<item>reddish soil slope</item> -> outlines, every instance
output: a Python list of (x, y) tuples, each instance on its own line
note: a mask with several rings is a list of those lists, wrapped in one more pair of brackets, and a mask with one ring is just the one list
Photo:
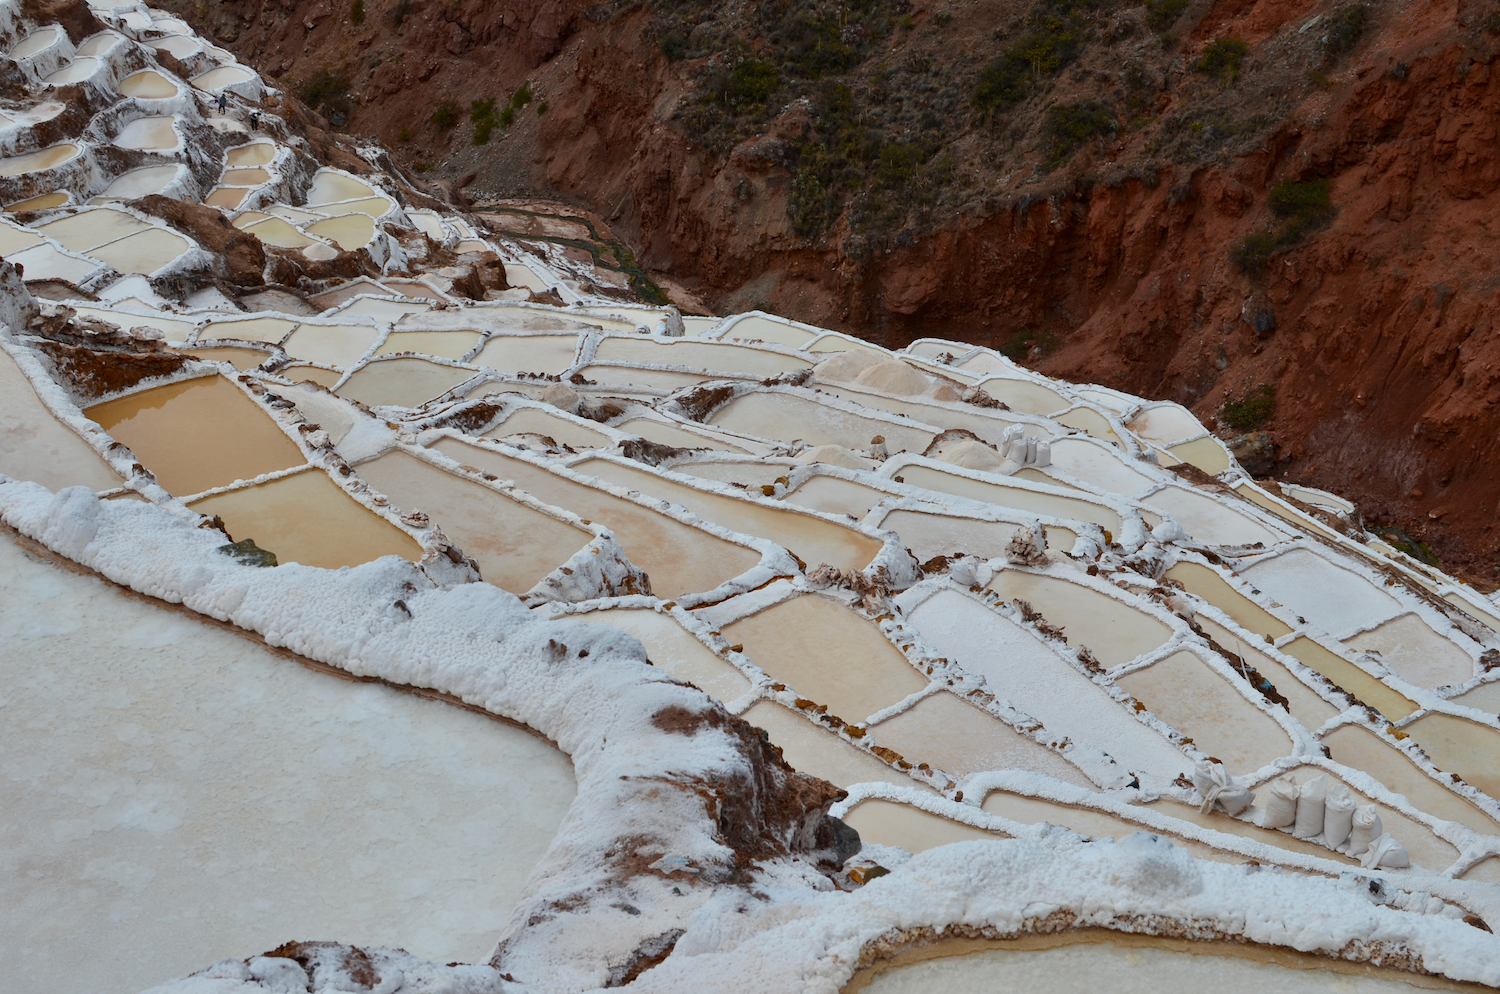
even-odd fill
[[(883, 232), (862, 231), (846, 214), (815, 238), (795, 234), (789, 212), (797, 143), (805, 138), (813, 102), (794, 99), (723, 152), (702, 148), (682, 124), (709, 60), (668, 61), (660, 52), (660, 24), (647, 6), (562, 0), (530, 4), (468, 0), (367, 1), (364, 24), (351, 24), (349, 0), (171, 0), (170, 5), (295, 92), (321, 67), (350, 75), (342, 130), (378, 135), (404, 163), (465, 184), (470, 196), (543, 196), (591, 209), (653, 269), (722, 310), (757, 307), (864, 334), (892, 347), (928, 334), (1005, 347), (1035, 342), (1028, 361), (1042, 371), (1186, 403), (1210, 423), (1225, 401), (1272, 383), (1278, 402), (1267, 428), (1280, 446), (1276, 473), (1358, 499), (1368, 520), (1402, 526), (1457, 570), (1489, 585), (1499, 580), (1500, 335), (1491, 323), (1500, 281), (1497, 46), (1500, 21), (1488, 0), (1386, 0), (1368, 6), (1368, 24), (1351, 54), (1332, 62), (1312, 58), (1312, 39), (1343, 7), (1327, 0), (1197, 0), (1162, 43), (1139, 31), (1141, 8), (1095, 14), (1082, 55), (1000, 123), (970, 122), (947, 146), (957, 172), (949, 193)], [(881, 66), (949, 59), (959, 82), (970, 81), (1029, 7), (1011, 0), (911, 5), (904, 26), (869, 57)], [(1229, 255), (1244, 237), (1275, 228), (1267, 197), (1278, 181), (1328, 179), (1333, 219), (1246, 273)], [(1134, 65), (1149, 82), (1116, 116), (1130, 122), (1057, 165), (1040, 137), (1049, 104), (1117, 93)], [(469, 100), (509, 94), (525, 80), (537, 94), (488, 145), (470, 147)], [(1228, 37), (1249, 45), (1241, 80), (1221, 85), (1192, 70), (1210, 40)], [(1210, 148), (1215, 126), (1191, 108), (1237, 108), (1257, 114)], [(451, 130), (432, 126), (432, 112), (451, 98), (464, 114)], [(722, 10), (723, 21), (758, 7)]]

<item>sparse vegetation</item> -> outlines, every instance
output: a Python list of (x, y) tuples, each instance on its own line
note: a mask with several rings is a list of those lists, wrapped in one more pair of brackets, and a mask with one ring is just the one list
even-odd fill
[(301, 99), (310, 108), (324, 114), (337, 126), (342, 124), (350, 108), (349, 96), (352, 82), (347, 73), (325, 69), (316, 71), (303, 86), (300, 92)]
[(550, 107), (547, 101), (543, 100), (538, 104), (536, 112), (538, 116), (544, 115)]
[(1144, 6), (1147, 12), (1148, 22), (1153, 29), (1159, 32), (1165, 32), (1172, 26), (1186, 9), (1188, 0), (1146, 0)]
[(1259, 272), (1276, 252), (1297, 244), (1307, 234), (1327, 225), (1337, 212), (1331, 202), (1330, 183), (1326, 178), (1302, 182), (1285, 179), (1272, 189), (1268, 203), (1273, 214), (1283, 221), (1278, 227), (1246, 236), (1231, 248), (1231, 259), (1238, 268), (1247, 273)]
[(1265, 424), (1274, 413), (1276, 402), (1274, 385), (1262, 384), (1247, 393), (1243, 399), (1239, 400), (1226, 399), (1220, 413), (1220, 421), (1232, 428), (1244, 432), (1256, 430)]
[(394, 28), (399, 28), (410, 13), (412, 9), (412, 4), (411, 0), (398, 0), (393, 6), (389, 14), (389, 18)]
[(1386, 526), (1373, 529), (1380, 538), (1393, 548), (1429, 566), (1440, 567), (1440, 561), (1438, 557), (1427, 544), (1415, 538), (1401, 528), (1393, 526)]
[(446, 100), (437, 107), (430, 119), (432, 124), (441, 131), (451, 130), (459, 121), (461, 114), (461, 109), (457, 102), (451, 98)]
[(1248, 51), (1248, 45), (1241, 40), (1226, 38), (1216, 38), (1206, 46), (1200, 57), (1194, 64), (1194, 69), (1198, 72), (1211, 76), (1225, 85), (1232, 85), (1238, 80), (1243, 59)]
[(413, 136), (411, 129), (408, 127), (402, 127), (398, 134), (397, 139), (399, 143), (406, 143), (410, 142)]
[(1354, 49), (1366, 26), (1369, 12), (1366, 4), (1358, 3), (1341, 7), (1330, 19), (1322, 40), (1322, 47), (1326, 56), (1332, 58), (1348, 54)]
[(350, 18), (352, 23), (357, 26), (363, 24), (365, 20), (365, 15), (364, 0), (353, 0), (350, 13)]
[(1054, 75), (1077, 57), (1082, 40), (1080, 28), (1074, 20), (1053, 16), (1036, 18), (1034, 14), (1035, 26), (981, 71), (971, 102), (975, 109), (985, 116), (1007, 110), (1025, 98), (1043, 77)]
[(1060, 343), (1060, 339), (1050, 331), (1035, 332), (1027, 328), (1021, 328), (1011, 334), (998, 349), (1005, 356), (1018, 363), (1023, 363), (1033, 358), (1038, 358), (1050, 352)]
[[(503, 124), (508, 127), (509, 121), (502, 122), (495, 108), (495, 97), (472, 100), (469, 114), (470, 120), (474, 125), (474, 133), (471, 141), (474, 146), (486, 145), (495, 127)], [(510, 111), (508, 104), (505, 111)]]
[(1050, 107), (1042, 132), (1051, 141), (1051, 151), (1048, 158), (1049, 163), (1055, 166), (1067, 160), (1082, 144), (1095, 137), (1112, 133), (1118, 128), (1118, 123), (1112, 112), (1099, 101), (1088, 101), (1075, 104), (1060, 104)]

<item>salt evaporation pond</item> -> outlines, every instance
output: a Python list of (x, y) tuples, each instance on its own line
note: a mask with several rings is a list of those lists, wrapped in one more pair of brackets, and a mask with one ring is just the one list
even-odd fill
[(107, 198), (134, 199), (152, 194), (159, 193), (175, 180), (185, 167), (178, 165), (163, 165), (138, 168), (122, 174), (107, 187), (102, 196)]
[(222, 66), (192, 78), (191, 83), (195, 88), (207, 92), (214, 92), (233, 85), (255, 79), (255, 73), (241, 65)]
[(29, 557), (0, 535), (0, 643), (6, 719), (0, 726), (8, 812), (29, 812), (0, 826), (8, 871), (0, 876), (0, 951), (10, 994), (140, 990), (224, 957), (247, 957), (276, 947), (293, 935), (338, 935), (354, 942), (395, 946), (444, 962), (482, 960), (573, 800), (575, 789), (568, 757), (529, 733), (459, 707), (321, 673), (226, 630)]
[(179, 91), (177, 84), (154, 70), (146, 69), (135, 73), (121, 80), (118, 88), (121, 95), (142, 99), (163, 99), (176, 96)]
[[(1431, 988), (1426, 982), (1410, 982), (1397, 972), (1368, 969), (1341, 970), (1336, 962), (1260, 947), (1208, 949), (1147, 939), (1104, 941), (1101, 935), (1094, 941), (1062, 940), (1067, 943), (1050, 949), (998, 949), (944, 957), (940, 946), (925, 953), (938, 958), (887, 968), (856, 989), (872, 994), (1052, 994), (1201, 994), (1205, 990), (1275, 991), (1279, 994), (1347, 994), (1353, 990), (1373, 994), (1410, 994)], [(1036, 945), (1048, 945), (1054, 940), (1038, 939)]]
[(0, 159), (0, 176), (9, 177), (47, 170), (72, 160), (80, 154), (82, 147), (74, 143), (64, 142), (37, 151)]
[(125, 126), (113, 143), (122, 148), (137, 150), (164, 151), (176, 149), (180, 143), (173, 126), (174, 118), (167, 116), (155, 116), (136, 119)]

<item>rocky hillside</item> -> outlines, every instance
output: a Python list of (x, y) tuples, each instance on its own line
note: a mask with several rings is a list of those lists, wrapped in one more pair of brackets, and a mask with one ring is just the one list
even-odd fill
[(1496, 288), (1494, 120), (1500, 105), (1490, 63), (1500, 39), (1500, 7), (1490, 1), (1338, 0), (972, 0), (865, 0), (718, 5), (692, 0), (515, 4), (459, 0), (172, 0), (166, 3), (317, 108), (334, 128), (379, 136), (416, 172), (456, 183), (472, 198), (550, 197), (592, 209), (630, 249), (641, 268), (683, 284), (715, 310), (757, 307), (858, 332), (892, 347), (931, 333), (999, 347), (1044, 371), (1183, 402), (1231, 436), (1265, 430), (1240, 447), (1259, 471), (1335, 488), (1360, 500), (1368, 521), (1402, 530), (1392, 537), (1488, 583), (1500, 578), (1494, 519), (1500, 498), (1495, 410), (1500, 351), (1488, 317)]

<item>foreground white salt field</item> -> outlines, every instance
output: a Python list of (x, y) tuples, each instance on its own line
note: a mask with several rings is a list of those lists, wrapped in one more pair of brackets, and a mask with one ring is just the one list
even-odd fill
[(0, 953), (7, 992), (138, 990), (227, 954), (245, 956), (276, 947), (293, 935), (335, 934), (363, 944), (400, 946), (437, 961), (482, 959), (574, 798), (570, 763), (552, 746), (525, 731), (449, 704), (309, 670), (239, 636), (27, 556), (9, 535), (0, 537), (0, 671), (7, 720), (0, 724), (6, 803), (0, 847), (8, 854), (0, 883)]
[[(6, 989), (231, 992), (295, 989), (475, 991), (702, 990), (703, 979), (750, 991), (981, 989), (998, 972), (1042, 991), (1130, 976), (1168, 991), (1224, 983), (1304, 990), (1359, 984), (1500, 985), (1500, 602), (1381, 543), (1338, 495), (1251, 478), (1186, 408), (1037, 376), (992, 350), (934, 338), (898, 351), (761, 312), (718, 318), (622, 298), (623, 273), (503, 231), (508, 206), (467, 215), (417, 189), (373, 147), (347, 141), (337, 169), (315, 159), (277, 90), (159, 10), (93, 0), (104, 31), (78, 38), (0, 2), (0, 40), (27, 80), (0, 175), (0, 486), (6, 874), (0, 881)], [(57, 110), (52, 83), (75, 77), (89, 87), (110, 151), (35, 130)], [(909, 965), (1030, 935), (1034, 945)], [(156, 61), (171, 51), (190, 79)]]

